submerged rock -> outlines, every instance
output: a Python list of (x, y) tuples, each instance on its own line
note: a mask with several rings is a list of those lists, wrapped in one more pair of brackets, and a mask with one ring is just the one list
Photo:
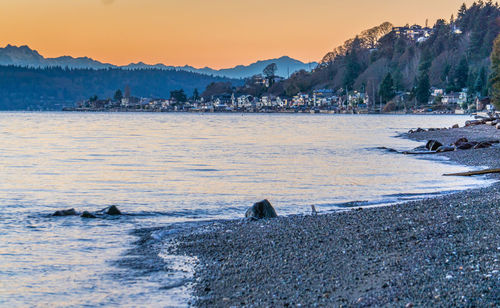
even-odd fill
[(426, 148), (430, 151), (436, 151), (439, 147), (443, 146), (443, 144), (435, 140), (429, 140), (426, 145)]
[(458, 128), (459, 128), (459, 125), (458, 124), (454, 124), (452, 127), (453, 129)]
[(82, 218), (98, 218), (95, 215), (87, 211), (84, 211), (81, 215)]
[(246, 211), (245, 217), (255, 219), (272, 218), (276, 218), (277, 216), (276, 212), (269, 201), (266, 199), (261, 201), (254, 204), (251, 208)]
[(59, 210), (53, 213), (52, 216), (72, 216), (77, 215), (77, 214), (74, 208), (70, 208), (72, 209)]

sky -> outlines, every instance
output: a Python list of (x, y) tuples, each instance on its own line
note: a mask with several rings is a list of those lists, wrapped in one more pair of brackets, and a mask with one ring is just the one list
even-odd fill
[[(0, 0), (0, 47), (7, 45), (27, 45), (37, 50), (45, 57), (68, 55), (76, 57), (87, 56), (100, 61), (120, 65), (141, 61), (150, 64), (163, 63), (169, 65), (191, 65), (197, 67), (225, 68), (286, 55), (305, 62), (318, 61), (329, 51), (364, 30), (388, 21), (396, 26), (415, 23), (424, 25), (427, 18), (430, 26), (439, 18), (449, 19), (452, 14), (456, 14), (463, 0), (237, 0)], [(470, 6), (473, 0), (464, 2)]]

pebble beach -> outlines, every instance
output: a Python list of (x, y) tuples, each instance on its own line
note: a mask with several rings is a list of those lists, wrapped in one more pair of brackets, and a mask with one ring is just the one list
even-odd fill
[[(400, 306), (404, 307), (423, 306), (500, 306), (500, 185), (497, 183), (485, 188), (464, 191), (439, 197), (375, 208), (357, 208), (349, 211), (314, 215), (298, 215), (255, 221), (244, 219), (214, 222), (176, 235), (169, 253), (197, 258), (194, 276), (192, 305), (202, 307), (327, 307)], [(427, 131), (400, 136), (423, 142), (433, 138), (444, 144), (450, 144), (462, 137), (475, 141), (500, 140), (500, 130), (484, 124), (470, 127)], [(500, 168), (500, 146), (483, 149), (459, 150), (440, 154), (459, 164), (477, 167)]]

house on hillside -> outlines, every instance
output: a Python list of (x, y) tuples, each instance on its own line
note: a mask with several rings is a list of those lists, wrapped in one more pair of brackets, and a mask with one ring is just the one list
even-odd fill
[(442, 104), (445, 105), (454, 105), (458, 104), (460, 98), (460, 94), (455, 92), (451, 92), (451, 93), (443, 95), (441, 101)]
[(396, 36), (401, 38), (401, 37), (410, 39), (410, 40), (418, 42), (422, 42), (428, 39), (432, 33), (432, 29), (427, 27), (423, 27), (419, 25), (411, 25), (413, 26), (397, 27), (393, 27), (392, 31)]
[(490, 104), (491, 102), (489, 97), (477, 97), (475, 101), (476, 109), (478, 111), (483, 111), (486, 107), (486, 106)]

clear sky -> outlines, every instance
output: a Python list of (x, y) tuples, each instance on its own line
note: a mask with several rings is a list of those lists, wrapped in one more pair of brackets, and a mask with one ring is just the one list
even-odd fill
[[(285, 55), (305, 61), (319, 61), (324, 54), (361, 31), (387, 21), (400, 25), (417, 23), (423, 25), (428, 18), (430, 26), (439, 18), (449, 19), (452, 14), (456, 14), (463, 0), (242, 0), (0, 0), (0, 47), (10, 44), (17, 45), (28, 45), (47, 57), (55, 57), (64, 55), (79, 56), (88, 56), (100, 61), (121, 65), (141, 61), (152, 64), (163, 63), (170, 65), (191, 65), (197, 67), (209, 66), (215, 68), (231, 67), (240, 64), (248, 64), (257, 60), (278, 57)], [(474, 1), (464, 1), (469, 5)]]

